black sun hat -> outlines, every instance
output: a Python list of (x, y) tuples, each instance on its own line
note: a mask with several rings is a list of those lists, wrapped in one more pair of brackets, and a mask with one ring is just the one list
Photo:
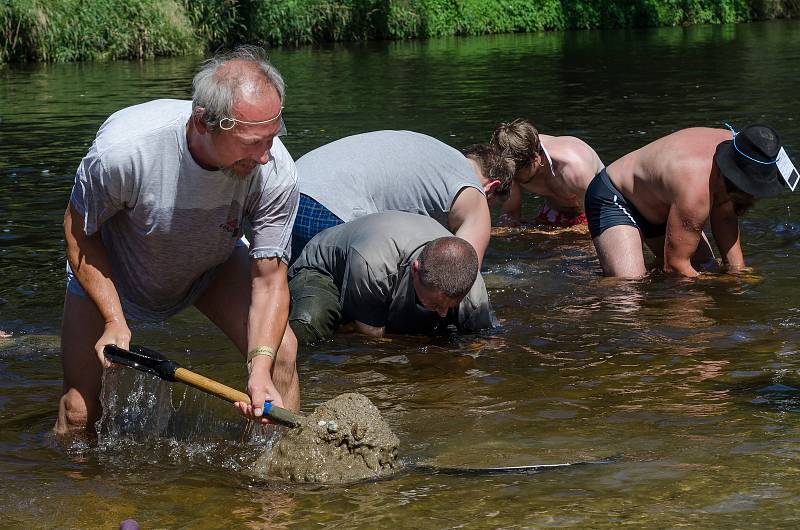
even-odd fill
[(766, 125), (755, 124), (747, 126), (739, 132), (734, 132), (732, 127), (728, 126), (734, 134), (733, 140), (722, 142), (717, 146), (714, 159), (725, 178), (741, 190), (748, 194), (758, 198), (774, 196), (779, 194), (785, 186), (783, 179), (779, 176), (776, 161), (781, 145), (778, 133)]

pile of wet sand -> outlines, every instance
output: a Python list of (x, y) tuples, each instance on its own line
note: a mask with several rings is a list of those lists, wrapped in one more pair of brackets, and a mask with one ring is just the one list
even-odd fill
[(382, 418), (378, 410), (364, 395), (348, 392), (322, 404), (310, 415), (303, 418), (298, 426), (287, 431), (271, 452), (263, 454), (254, 465), (254, 472), (263, 478), (312, 483), (345, 483), (380, 477), (393, 473), (398, 466), (397, 453), (399, 441)]

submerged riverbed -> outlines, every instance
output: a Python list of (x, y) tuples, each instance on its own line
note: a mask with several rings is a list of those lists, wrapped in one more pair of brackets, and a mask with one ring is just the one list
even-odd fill
[[(798, 473), (800, 465), (800, 294), (796, 280), (800, 247), (800, 195), (785, 195), (759, 203), (743, 222), (743, 248), (753, 275), (685, 281), (656, 274), (640, 282), (603, 279), (586, 233), (502, 230), (492, 240), (483, 271), (501, 329), (480, 335), (438, 339), (398, 338), (375, 340), (350, 335), (301, 351), (299, 362), (304, 413), (340, 393), (359, 392), (370, 398), (399, 439), (401, 460), (445, 466), (487, 467), (613, 459), (608, 465), (558, 469), (534, 475), (468, 477), (407, 471), (385, 480), (345, 486), (290, 486), (254, 477), (249, 466), (276, 440), (270, 431), (248, 431), (229, 405), (190, 389), (120, 368), (107, 374), (104, 395), (109, 412), (98, 447), (60, 448), (50, 435), (62, 386), (58, 339), (64, 285), (61, 221), (76, 166), (105, 117), (119, 108), (154, 98), (187, 98), (197, 59), (173, 59), (142, 62), (5, 66), (0, 73), (0, 328), (13, 336), (0, 339), (0, 526), (18, 528), (111, 528), (131, 516), (146, 528), (232, 528), (336, 526), (342, 528), (482, 528), (655, 526), (794, 526), (800, 519)], [(578, 135), (593, 146), (605, 162), (682, 127), (765, 122), (777, 128), (796, 163), (800, 162), (800, 122), (796, 93), (800, 75), (800, 23), (779, 22), (731, 26), (514, 35), (274, 50), (272, 58), (287, 80), (286, 145), (295, 157), (344, 135), (384, 128), (409, 129), (431, 134), (457, 147), (487, 139), (496, 122), (526, 115), (545, 133)], [(162, 351), (187, 367), (241, 389), (245, 381), (245, 368), (231, 344), (194, 309), (163, 324), (134, 326), (134, 342)], [(525, 217), (533, 218), (541, 201), (526, 195)]]

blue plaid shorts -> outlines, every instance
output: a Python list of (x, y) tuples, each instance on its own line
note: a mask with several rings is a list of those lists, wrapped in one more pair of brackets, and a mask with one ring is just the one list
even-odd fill
[(299, 254), (305, 246), (315, 235), (323, 230), (343, 223), (343, 221), (314, 199), (306, 195), (300, 194), (299, 206), (292, 232), (292, 260), (296, 259)]

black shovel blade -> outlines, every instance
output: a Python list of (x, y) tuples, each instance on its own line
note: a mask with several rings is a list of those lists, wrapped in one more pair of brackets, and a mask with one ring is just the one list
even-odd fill
[(104, 355), (113, 362), (133, 368), (137, 370), (153, 374), (167, 381), (173, 382), (176, 381), (174, 374), (179, 365), (173, 361), (168, 359), (158, 352), (141, 346), (131, 346), (129, 351), (113, 345), (106, 345), (104, 348)]

